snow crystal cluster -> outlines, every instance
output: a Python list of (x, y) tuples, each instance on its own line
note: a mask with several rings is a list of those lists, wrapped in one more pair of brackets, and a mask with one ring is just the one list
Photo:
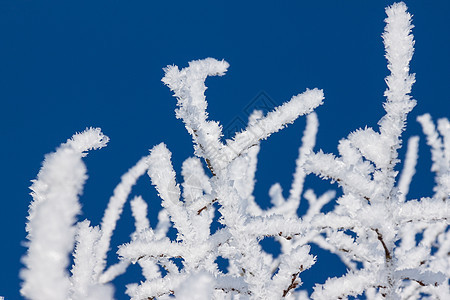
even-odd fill
[[(171, 152), (163, 143), (156, 146), (121, 178), (121, 182), (115, 189), (100, 225), (92, 226), (88, 220), (76, 222), (81, 208), (78, 199), (86, 179), (86, 168), (82, 160), (88, 150), (104, 147), (109, 140), (96, 127), (75, 135), (53, 153), (47, 155), (37, 178), (31, 187), (33, 196), (27, 224), (28, 251), (24, 258), (22, 295), (29, 299), (113, 299), (114, 289), (110, 281), (127, 270), (129, 264), (139, 264), (145, 281), (127, 286), (127, 294), (133, 299), (280, 299), (345, 299), (351, 296), (373, 299), (449, 299), (450, 257), (449, 203), (450, 199), (450, 124), (447, 118), (438, 120), (437, 127), (428, 114), (418, 117), (431, 149), (436, 184), (432, 198), (408, 199), (407, 195), (417, 160), (418, 137), (409, 138), (402, 173), (397, 177), (398, 151), (402, 145), (401, 137), (408, 114), (416, 104), (409, 94), (415, 79), (409, 72), (409, 63), (414, 52), (411, 19), (404, 3), (396, 3), (386, 9), (386, 27), (383, 36), (390, 74), (387, 78), (385, 114), (378, 123), (379, 128), (359, 129), (340, 141), (338, 146), (339, 156), (313, 151), (319, 120), (313, 110), (323, 103), (324, 95), (320, 89), (307, 90), (265, 115), (256, 110), (250, 117), (247, 128), (235, 134), (234, 138), (222, 142), (222, 128), (219, 123), (208, 119), (205, 80), (208, 76), (223, 76), (229, 63), (210, 58), (190, 62), (187, 68), (167, 66), (163, 81), (173, 92), (177, 100), (176, 116), (183, 121), (193, 141), (195, 156), (184, 161), (181, 172), (183, 182), (178, 184), (171, 160)], [(288, 199), (284, 198), (280, 184), (273, 185), (269, 191), (272, 206), (264, 211), (253, 197), (259, 143), (305, 114), (307, 121)], [(151, 226), (147, 217), (147, 204), (141, 196), (131, 199), (131, 206), (136, 228), (129, 242), (120, 246), (117, 253), (121, 262), (107, 267), (106, 260), (112, 234), (132, 188), (139, 177), (146, 174), (158, 192), (163, 204), (156, 223)], [(347, 268), (346, 274), (316, 284), (311, 296), (299, 289), (303, 271), (313, 266), (317, 259), (309, 253), (311, 243), (338, 255)], [(337, 200), (334, 190), (317, 196), (312, 189), (304, 190), (304, 177), (311, 173), (338, 183), (343, 193)], [(281, 254), (276, 257), (263, 251), (259, 242), (266, 237), (274, 237), (281, 245)], [(307, 213), (299, 217), (296, 213), (302, 197), (309, 202)], [(215, 213), (219, 213), (222, 226), (212, 234), (211, 227)], [(230, 261), (226, 272), (217, 266), (218, 257)], [(331, 201), (337, 202), (332, 211), (323, 214), (322, 207)], [(166, 235), (172, 226), (178, 232), (175, 240)], [(71, 252), (73, 256), (73, 266), (69, 266)], [(173, 259), (181, 261), (181, 268)]]

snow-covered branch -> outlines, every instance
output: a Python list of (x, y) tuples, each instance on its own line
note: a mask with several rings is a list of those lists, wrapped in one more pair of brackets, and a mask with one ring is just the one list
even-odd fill
[[(107, 145), (108, 139), (98, 128), (90, 128), (83, 132), (75, 135), (59, 147), (56, 152), (47, 155), (37, 178), (31, 187), (33, 200), (30, 206), (27, 226), (29, 250), (23, 260), (25, 267), (21, 272), (21, 276), (24, 282), (21, 292), (23, 296), (32, 299), (65, 299), (69, 296), (70, 282), (67, 269), (69, 262), (69, 255), (74, 247), (76, 228), (75, 224), (77, 215), (80, 215), (81, 208), (78, 198), (82, 191), (84, 183), (87, 178), (85, 165), (82, 160), (88, 150), (101, 148)], [(85, 236), (83, 245), (89, 248), (89, 237)]]

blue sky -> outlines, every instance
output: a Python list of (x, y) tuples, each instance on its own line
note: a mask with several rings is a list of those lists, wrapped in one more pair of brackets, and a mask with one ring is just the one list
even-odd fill
[[(52, 151), (74, 133), (90, 126), (101, 127), (111, 140), (107, 148), (92, 152), (86, 159), (89, 176), (82, 198), (83, 214), (80, 219), (87, 218), (98, 224), (108, 200), (121, 175), (153, 146), (164, 141), (172, 152), (174, 168), (179, 171), (183, 160), (192, 155), (193, 150), (190, 138), (180, 120), (175, 119), (174, 109), (176, 101), (161, 81), (164, 65), (175, 64), (183, 68), (191, 60), (209, 57), (227, 60), (231, 66), (225, 77), (207, 79), (210, 119), (218, 120), (226, 127), (238, 118), (245, 119), (247, 109), (262, 92), (277, 106), (307, 88), (324, 88), (325, 104), (317, 109), (320, 125), (316, 149), (335, 152), (339, 140), (351, 131), (364, 126), (375, 126), (383, 114), (382, 104), (387, 72), (381, 36), (384, 26), (384, 8), (390, 1), (239, 1), (67, 1), (1, 0), (0, 5), (0, 126), (1, 191), (0, 228), (2, 244), (0, 248), (0, 294), (9, 299), (18, 299), (20, 259), (26, 249), (21, 245), (25, 238), (25, 219), (30, 199), (29, 192), (30, 180), (35, 178), (45, 154)], [(416, 50), (411, 67), (417, 78), (412, 95), (419, 102), (408, 119), (406, 137), (422, 132), (414, 120), (417, 115), (430, 112), (434, 118), (449, 117), (450, 107), (448, 92), (450, 80), (450, 2), (446, 0), (431, 1), (406, 1), (413, 18)], [(297, 122), (263, 142), (257, 174), (256, 197), (264, 207), (268, 205), (267, 191), (272, 183), (279, 182), (288, 192), (305, 118), (300, 118)], [(420, 147), (419, 175), (414, 178), (411, 197), (430, 196), (433, 180), (430, 171), (429, 152), (422, 135)], [(329, 255), (316, 253), (320, 261), (304, 280), (306, 288), (326, 278), (323, 272), (335, 275), (344, 270), (342, 266), (331, 267)], [(156, 193), (146, 177), (139, 182), (134, 194), (142, 194), (149, 203), (151, 221), (155, 224), (155, 218), (159, 205)], [(119, 223), (116, 244), (126, 242), (132, 230), (127, 206)], [(331, 187), (309, 176), (306, 185), (321, 191)], [(139, 278), (132, 276), (118, 280), (123, 284)]]

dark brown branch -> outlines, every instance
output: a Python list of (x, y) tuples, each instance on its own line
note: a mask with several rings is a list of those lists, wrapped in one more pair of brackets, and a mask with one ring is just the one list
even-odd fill
[(216, 202), (218, 199), (216, 198), (214, 199), (208, 204), (202, 207), (202, 208), (197, 211), (197, 215), (200, 215), (202, 211), (207, 209), (208, 207), (209, 206)]
[[(207, 166), (211, 173), (213, 177), (217, 175), (215, 174), (213, 168), (209, 159), (205, 158), (205, 163), (206, 161)], [(201, 148), (203, 149), (202, 146)]]
[(303, 265), (300, 266), (300, 271), (294, 274), (292, 274), (292, 276), (290, 284), (283, 292), (282, 298), (286, 297), (289, 292), (289, 291), (294, 289), (298, 286), (298, 282), (295, 280), (297, 279), (299, 274), (304, 270)]
[(152, 255), (143, 255), (139, 256), (136, 260), (136, 262), (142, 259), (147, 258), (151, 258), (155, 259), (156, 257), (156, 259), (161, 258), (184, 258), (181, 256), (168, 256), (164, 254), (161, 254), (156, 256)]
[[(213, 177), (217, 175), (214, 172), (211, 162), (208, 158), (204, 157), (206, 163), (208, 168), (212, 174)], [(193, 129), (193, 135), (194, 135), (196, 140), (198, 140), (197, 130)], [(204, 153), (205, 149), (202, 144), (201, 144), (197, 142), (197, 143), (202, 151), (203, 151)]]
[(414, 279), (407, 277), (406, 277), (402, 279), (414, 281), (416, 282), (421, 286), (426, 286), (426, 285), (423, 281)]
[(160, 297), (167, 294), (174, 295), (174, 291), (172, 290), (168, 290), (170, 291), (163, 293), (158, 294), (160, 295), (148, 297), (147, 296), (147, 300), (154, 300), (158, 298), (156, 297)]
[[(292, 236), (285, 236), (284, 237), (283, 232), (279, 232), (278, 235), (278, 236), (283, 237), (287, 240), (291, 240), (292, 238)], [(292, 234), (295, 235), (300, 235), (300, 233), (298, 234)], [(270, 235), (264, 235), (267, 236), (272, 236)]]
[(380, 233), (378, 229), (372, 229), (377, 233), (378, 239), (381, 243), (384, 249), (385, 253), (385, 258), (386, 262), (390, 262), (392, 259), (392, 257), (389, 250), (388, 249), (383, 239), (383, 237), (381, 233)]
[(227, 288), (218, 287), (214, 288), (217, 290), (221, 290), (225, 292), (230, 292), (228, 291), (236, 292), (240, 294), (244, 294), (251, 295), (253, 294), (249, 291), (242, 291), (238, 289), (234, 288)]

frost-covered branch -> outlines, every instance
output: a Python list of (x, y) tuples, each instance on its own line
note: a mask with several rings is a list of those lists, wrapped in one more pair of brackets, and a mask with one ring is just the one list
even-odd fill
[[(314, 219), (316, 225), (322, 224), (331, 251), (335, 252), (347, 263), (353, 260), (361, 262), (363, 267), (340, 278), (330, 280), (313, 294), (313, 298), (322, 299), (338, 298), (347, 295), (355, 296), (370, 291), (375, 295), (395, 299), (401, 294), (400, 284), (405, 280), (420, 282), (426, 287), (427, 282), (399, 275), (399, 271), (406, 268), (405, 262), (417, 261), (411, 267), (421, 274), (431, 274), (428, 265), (414, 259), (417, 253), (396, 251), (396, 243), (410, 237), (411, 233), (400, 230), (409, 224), (428, 224), (441, 223), (448, 224), (448, 205), (442, 202), (424, 198), (419, 201), (405, 201), (417, 161), (418, 137), (411, 138), (403, 171), (397, 189), (395, 183), (397, 172), (394, 168), (398, 162), (398, 150), (401, 146), (401, 135), (405, 127), (407, 115), (415, 105), (409, 94), (415, 80), (413, 74), (409, 74), (409, 63), (414, 52), (411, 19), (404, 3), (396, 3), (386, 9), (387, 16), (385, 31), (383, 36), (390, 75), (385, 79), (388, 87), (385, 93), (387, 99), (384, 105), (387, 114), (379, 121), (379, 133), (371, 128), (360, 129), (351, 134), (339, 144), (340, 157), (320, 152), (309, 155), (305, 166), (308, 171), (337, 182), (343, 189), (344, 195), (337, 200), (337, 206), (334, 211)], [(443, 146), (428, 116), (419, 118), (427, 132), (429, 143), (433, 148), (433, 169), (441, 174), (449, 170), (444, 161)], [(437, 192), (442, 190), (442, 180), (438, 180)], [(369, 279), (363, 276), (368, 269), (372, 275)], [(447, 193), (448, 200), (448, 191), (439, 192), (441, 199)], [(443, 279), (432, 283), (438, 285), (443, 284)], [(360, 280), (366, 284), (355, 288)], [(352, 281), (351, 290), (344, 287)], [(411, 227), (412, 232), (418, 232), (415, 227)], [(430, 256), (429, 248), (423, 248)], [(373, 282), (373, 276), (379, 277)]]
[[(450, 141), (450, 122), (445, 118), (438, 120), (438, 132), (428, 113), (417, 118), (417, 120), (421, 123), (423, 130), (427, 137), (427, 144), (431, 147), (432, 159), (433, 163), (432, 167), (432, 171), (436, 172), (436, 185), (434, 189), (435, 193), (434, 197), (448, 201), (450, 197)], [(443, 137), (439, 137), (439, 132)]]
[(56, 152), (47, 155), (37, 178), (31, 187), (33, 200), (30, 206), (27, 228), (28, 236), (28, 251), (23, 260), (25, 267), (21, 272), (21, 276), (24, 281), (21, 291), (22, 295), (30, 299), (65, 299), (69, 296), (70, 282), (66, 269), (69, 262), (69, 255), (74, 245), (76, 228), (74, 224), (81, 209), (78, 198), (82, 191), (84, 183), (87, 178), (85, 165), (82, 160), (88, 150), (101, 148), (107, 145), (108, 139), (98, 128), (90, 128), (83, 132), (75, 135), (64, 144), (59, 147)]
[(402, 172), (401, 171), (401, 176), (398, 183), (398, 187), (400, 195), (399, 196), (399, 201), (404, 202), (408, 193), (412, 178), (416, 172), (415, 168), (417, 163), (418, 155), (418, 151), (419, 137), (415, 136), (409, 139), (408, 142), (407, 151)]
[(101, 224), (101, 235), (96, 248), (97, 256), (99, 260), (95, 270), (97, 278), (101, 275), (105, 268), (106, 264), (106, 258), (108, 250), (109, 250), (111, 237), (117, 222), (122, 212), (125, 203), (131, 191), (132, 187), (136, 183), (138, 178), (144, 174), (148, 167), (146, 163), (147, 157), (143, 157), (126, 173), (121, 177), (121, 181), (114, 190), (114, 194), (110, 199)]
[(195, 144), (195, 154), (205, 159), (212, 173), (225, 167), (233, 160), (252, 146), (257, 144), (260, 140), (268, 138), (271, 134), (280, 130), (300, 116), (310, 112), (323, 102), (323, 91), (316, 89), (307, 91), (294, 97), (288, 102), (276, 108), (265, 116), (250, 124), (244, 131), (237, 133), (233, 139), (227, 141), (226, 146), (219, 141), (222, 134), (220, 123), (207, 120), (208, 116), (206, 111), (207, 105), (204, 94), (206, 87), (204, 83), (207, 76), (224, 75), (229, 65), (224, 61), (220, 61), (210, 58), (202, 60), (192, 61), (187, 68), (180, 70), (175, 66), (168, 66), (165, 70), (166, 74), (162, 81), (173, 91), (178, 100), (176, 113), (177, 117), (182, 119)]

